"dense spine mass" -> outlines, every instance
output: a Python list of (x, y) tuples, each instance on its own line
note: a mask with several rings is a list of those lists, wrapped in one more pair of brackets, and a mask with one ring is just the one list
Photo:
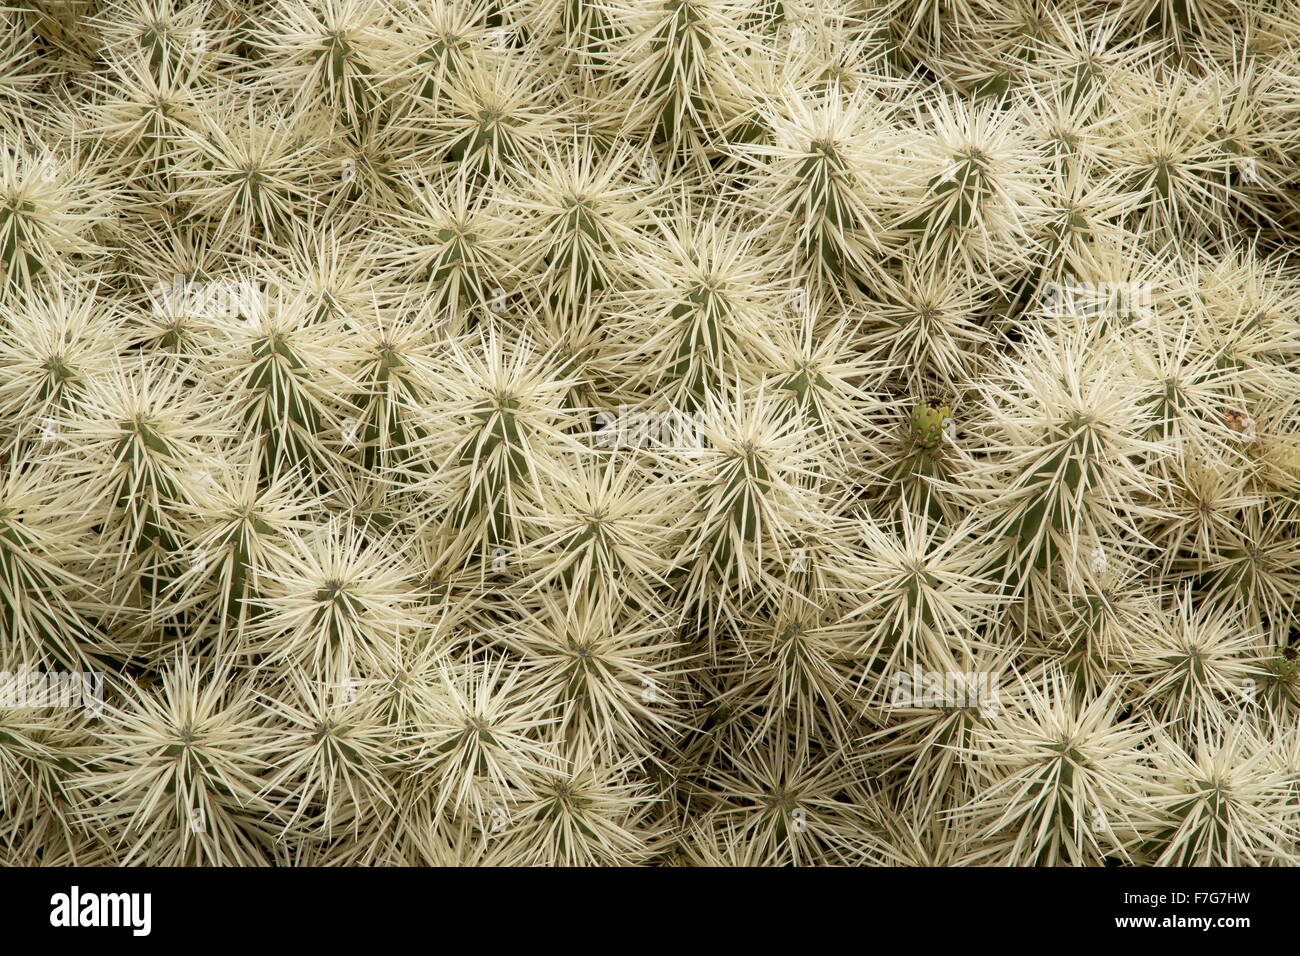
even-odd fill
[(0, 16), (0, 864), (359, 865), (1295, 865), (1300, 862), (1300, 171), (1300, 12), (1292, 0), (429, 0), (33, 0)]

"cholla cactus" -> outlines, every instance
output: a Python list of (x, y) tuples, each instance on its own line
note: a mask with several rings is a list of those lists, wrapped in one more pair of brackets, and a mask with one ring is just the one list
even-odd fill
[(84, 0), (13, 5), (0, 25), (0, 673), (25, 677), (0, 685), (0, 863), (109, 865), (1300, 865), (1300, 680), (1300, 202), (1300, 17), (1289, 0), (520, 0), (273, 0)]

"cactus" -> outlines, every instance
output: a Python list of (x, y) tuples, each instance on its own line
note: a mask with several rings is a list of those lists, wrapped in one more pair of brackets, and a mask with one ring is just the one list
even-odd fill
[(0, 687), (0, 865), (584, 865), (1294, 866), (1299, 863), (1300, 281), (1295, 239), (1300, 227), (1300, 14), (1288, 0), (523, 0), (271, 0), (34, 0), (5, 11), (0, 28), (0, 675), (35, 683)]

